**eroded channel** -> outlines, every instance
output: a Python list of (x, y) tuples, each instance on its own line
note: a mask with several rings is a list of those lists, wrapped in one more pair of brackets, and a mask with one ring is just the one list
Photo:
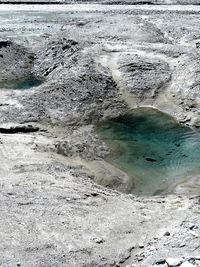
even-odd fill
[(138, 195), (153, 195), (172, 192), (174, 186), (200, 174), (200, 134), (187, 127), (180, 125), (170, 116), (155, 109), (149, 108), (139, 108), (131, 111), (124, 116), (102, 122), (96, 128), (97, 133), (107, 144), (110, 148), (111, 152), (106, 160), (128, 174), (134, 181), (134, 187), (131, 193)]

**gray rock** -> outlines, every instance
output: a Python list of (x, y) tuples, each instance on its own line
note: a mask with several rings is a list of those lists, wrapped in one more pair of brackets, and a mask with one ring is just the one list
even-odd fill
[(167, 230), (164, 234), (164, 236), (170, 236), (170, 232), (168, 231)]

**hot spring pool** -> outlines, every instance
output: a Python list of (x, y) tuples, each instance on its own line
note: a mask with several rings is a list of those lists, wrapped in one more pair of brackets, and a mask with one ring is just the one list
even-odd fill
[(132, 193), (138, 195), (155, 195), (167, 192), (172, 185), (182, 181), (188, 176), (200, 174), (200, 134), (187, 127), (182, 126), (175, 121), (172, 117), (155, 109), (149, 108), (139, 108), (129, 112), (124, 116), (103, 122), (96, 126), (96, 130), (99, 135), (107, 144), (110, 148), (111, 152), (107, 158), (107, 161), (127, 173), (134, 181), (135, 186), (131, 190)]
[(39, 86), (42, 82), (42, 81), (32, 76), (29, 77), (16, 80), (10, 80), (0, 81), (0, 88), (5, 89), (29, 89), (33, 87)]

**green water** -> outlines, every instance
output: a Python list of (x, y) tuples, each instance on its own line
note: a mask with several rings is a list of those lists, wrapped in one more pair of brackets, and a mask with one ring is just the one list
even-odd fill
[(157, 110), (149, 108), (140, 108), (131, 111), (124, 116), (101, 123), (95, 128), (100, 137), (107, 143), (111, 150), (111, 154), (107, 157), (107, 161), (124, 171), (134, 180), (134, 188), (130, 189), (133, 194), (140, 195), (154, 195), (162, 193), (168, 190), (171, 185), (176, 184), (189, 176), (200, 174), (200, 134), (195, 132), (190, 128), (181, 126), (172, 118), (166, 114), (162, 113)]
[(33, 87), (39, 86), (42, 82), (36, 78), (31, 76), (32, 77), (23, 78), (25, 79), (12, 80), (0, 81), (0, 88), (3, 89), (29, 89)]

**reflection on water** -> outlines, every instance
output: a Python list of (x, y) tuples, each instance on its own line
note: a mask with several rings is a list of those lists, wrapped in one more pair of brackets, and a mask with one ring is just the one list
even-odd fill
[(132, 191), (133, 194), (142, 195), (153, 195), (168, 192), (170, 187), (173, 192), (173, 184), (176, 185), (181, 182), (200, 173), (200, 134), (195, 132), (190, 128), (181, 126), (171, 117), (152, 108), (138, 108), (121, 117), (103, 122), (96, 127), (97, 132), (100, 136), (108, 145), (112, 150), (107, 160), (111, 163), (129, 174), (130, 177), (134, 177), (135, 181), (135, 187)]
[(23, 79), (14, 80), (10, 80), (0, 81), (0, 88), (3, 89), (29, 89), (33, 87), (39, 86), (42, 82), (36, 78), (31, 76)]

